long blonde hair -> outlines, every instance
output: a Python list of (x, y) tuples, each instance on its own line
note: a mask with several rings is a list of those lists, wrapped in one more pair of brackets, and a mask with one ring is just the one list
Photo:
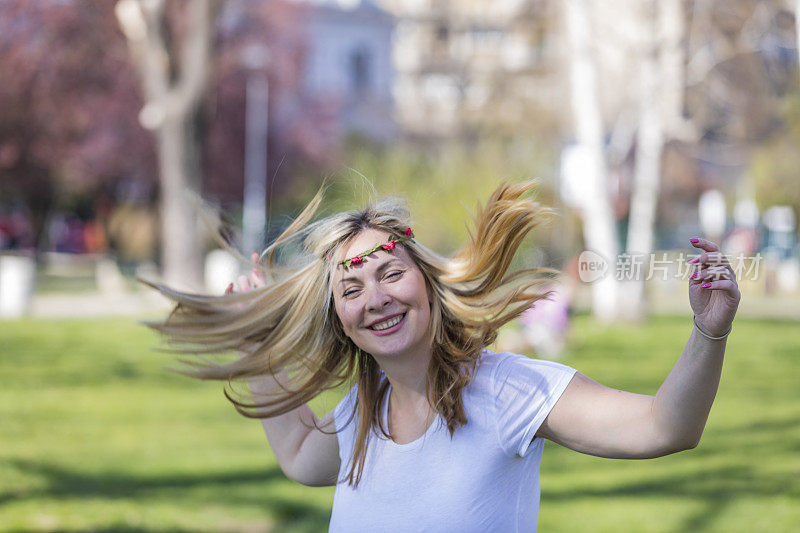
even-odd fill
[[(264, 251), (262, 268), (267, 286), (246, 292), (216, 297), (183, 293), (157, 283), (149, 283), (177, 304), (165, 321), (147, 324), (162, 333), (172, 350), (193, 355), (183, 359), (182, 373), (197, 378), (229, 381), (224, 393), (242, 415), (254, 418), (268, 418), (289, 412), (328, 390), (356, 383), (358, 396), (349, 421), (357, 418), (357, 434), (346, 481), (355, 487), (361, 480), (370, 432), (379, 430), (388, 437), (379, 412), (388, 385), (373, 357), (361, 351), (345, 334), (333, 305), (332, 276), (336, 266), (331, 264), (339, 249), (368, 227), (400, 236), (412, 224), (404, 201), (394, 197), (380, 200), (359, 211), (341, 213), (313, 222), (312, 217), (323, 199), (321, 190), (291, 225)], [(461, 392), (472, 379), (481, 350), (496, 340), (498, 329), (548, 294), (538, 290), (556, 271), (542, 267), (509, 272), (510, 265), (525, 236), (552, 211), (523, 196), (536, 186), (535, 180), (519, 184), (499, 186), (475, 215), (467, 243), (450, 258), (439, 256), (414, 240), (402, 243), (422, 272), (431, 294), (430, 336), (433, 340), (433, 354), (427, 376), (427, 393), (430, 404), (444, 419), (450, 434), (467, 422)], [(246, 401), (232, 386), (234, 382), (286, 371), (292, 385), (259, 400)], [(229, 353), (237, 349), (243, 355), (230, 363), (211, 360), (203, 355)]]

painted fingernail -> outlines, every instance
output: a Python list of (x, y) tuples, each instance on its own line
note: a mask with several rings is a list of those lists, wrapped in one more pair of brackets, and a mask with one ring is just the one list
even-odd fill
[(686, 262), (692, 264), (699, 262), (699, 256), (694, 258), (693, 258)]
[(694, 243), (698, 243), (699, 241), (699, 239), (697, 238), (692, 238), (691, 237), (690, 242)]
[(711, 283), (705, 283), (700, 286), (704, 288), (709, 288), (711, 285)]
[(696, 279), (698, 277), (699, 273), (695, 273), (691, 275), (689, 279)]

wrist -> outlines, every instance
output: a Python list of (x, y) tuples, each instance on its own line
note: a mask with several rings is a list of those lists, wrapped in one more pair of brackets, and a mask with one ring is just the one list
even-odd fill
[(712, 335), (706, 331), (698, 324), (696, 319), (696, 315), (693, 315), (693, 323), (694, 327), (701, 335), (710, 340), (717, 341), (725, 340), (732, 330), (732, 324), (728, 329), (723, 335), (719, 336)]

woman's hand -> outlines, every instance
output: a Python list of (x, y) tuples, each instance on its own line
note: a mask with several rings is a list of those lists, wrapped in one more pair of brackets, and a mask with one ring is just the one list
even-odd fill
[(258, 269), (259, 255), (255, 250), (251, 256), (252, 268), (250, 274), (250, 278), (244, 275), (238, 277), (235, 283), (230, 283), (226, 289), (224, 294), (230, 294), (236, 292), (245, 292), (253, 288), (257, 288), (265, 286), (265, 282), (263, 274)]
[(735, 275), (725, 255), (720, 252), (718, 246), (713, 242), (703, 239), (690, 239), (691, 243), (703, 253), (687, 262), (695, 267), (689, 281), (689, 300), (698, 325), (705, 332), (713, 336), (723, 336), (729, 331), (738, 307), (741, 296)]

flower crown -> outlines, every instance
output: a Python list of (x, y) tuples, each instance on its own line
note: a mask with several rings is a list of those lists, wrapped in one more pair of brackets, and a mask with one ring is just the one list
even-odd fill
[(412, 230), (410, 227), (405, 230), (404, 236), (392, 238), (390, 237), (386, 243), (377, 243), (374, 247), (346, 260), (341, 261), (339, 264), (346, 268), (348, 268), (353, 265), (358, 265), (365, 261), (365, 257), (379, 250), (383, 250), (389, 252), (393, 251), (398, 243), (402, 243), (408, 241), (413, 240), (414, 235)]

